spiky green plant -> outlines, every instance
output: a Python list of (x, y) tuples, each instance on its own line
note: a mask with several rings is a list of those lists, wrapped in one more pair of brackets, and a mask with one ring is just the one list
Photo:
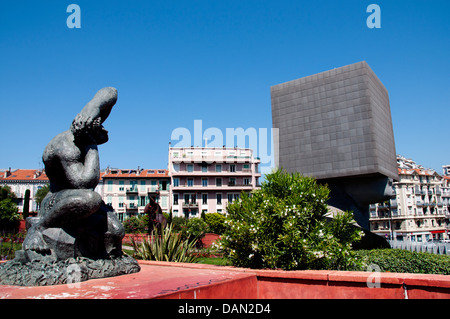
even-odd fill
[[(145, 260), (165, 261), (174, 262), (181, 262), (190, 263), (195, 262), (198, 257), (193, 252), (197, 240), (192, 241), (182, 240), (180, 234), (173, 232), (173, 226), (171, 225), (164, 229), (160, 236), (156, 236), (144, 238), (143, 243), (138, 243), (132, 238), (131, 242), (134, 250), (134, 258)], [(157, 234), (157, 230), (155, 228), (153, 233)]]

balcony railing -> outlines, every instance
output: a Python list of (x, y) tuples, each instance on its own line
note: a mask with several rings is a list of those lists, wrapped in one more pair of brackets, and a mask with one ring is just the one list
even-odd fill
[(186, 209), (190, 208), (194, 208), (194, 209), (199, 207), (199, 204), (196, 202), (191, 202), (187, 203), (183, 203), (182, 207)]
[(137, 194), (138, 192), (138, 188), (136, 185), (135, 187), (131, 187), (126, 189), (126, 193), (129, 194)]

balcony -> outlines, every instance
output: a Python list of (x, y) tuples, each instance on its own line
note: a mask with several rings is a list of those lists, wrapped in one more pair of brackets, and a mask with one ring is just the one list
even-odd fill
[(150, 195), (155, 196), (156, 194), (156, 196), (160, 194), (159, 187), (155, 186), (151, 186), (153, 187), (148, 187), (147, 189), (147, 193), (150, 197)]
[(253, 161), (251, 156), (235, 156), (231, 155), (225, 156), (222, 155), (218, 156), (211, 155), (207, 156), (201, 155), (194, 155), (190, 156), (185, 154), (181, 155), (183, 156), (173, 157), (170, 160), (174, 163), (196, 163), (200, 164), (202, 163), (206, 164), (219, 163), (250, 163), (252, 162), (257, 163), (261, 162), (259, 158), (253, 158)]
[(190, 202), (188, 203), (183, 203), (182, 207), (184, 208), (182, 209), (197, 209), (199, 208), (199, 204), (196, 202)]
[(128, 194), (138, 194), (138, 187), (136, 186), (128, 188), (126, 190), (127, 195)]

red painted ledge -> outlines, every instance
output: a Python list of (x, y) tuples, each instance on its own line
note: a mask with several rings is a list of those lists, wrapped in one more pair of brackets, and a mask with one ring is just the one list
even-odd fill
[[(66, 298), (89, 299), (99, 298), (106, 299), (169, 299), (173, 298), (196, 299), (295, 299), (303, 298), (315, 299), (370, 299), (437, 298), (450, 299), (450, 276), (438, 275), (390, 273), (380, 273), (315, 270), (298, 271), (258, 270), (225, 266), (198, 264), (145, 261), (139, 261), (141, 268), (140, 273), (101, 279), (96, 279), (70, 285), (63, 285), (39, 287), (0, 286), (0, 298), (21, 299), (37, 299), (41, 298), (62, 299)], [(372, 283), (372, 289), (368, 283)]]

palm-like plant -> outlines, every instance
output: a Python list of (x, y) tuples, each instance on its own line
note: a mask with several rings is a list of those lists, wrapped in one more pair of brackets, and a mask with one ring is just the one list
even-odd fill
[[(195, 262), (198, 257), (193, 252), (197, 240), (190, 241), (188, 240), (182, 240), (180, 234), (173, 232), (173, 228), (172, 224), (162, 231), (161, 235), (150, 236), (144, 239), (142, 243), (138, 243), (132, 238), (131, 242), (134, 250), (134, 258), (145, 260), (165, 261), (174, 262), (183, 262), (190, 263)], [(153, 234), (159, 234), (155, 228)]]

